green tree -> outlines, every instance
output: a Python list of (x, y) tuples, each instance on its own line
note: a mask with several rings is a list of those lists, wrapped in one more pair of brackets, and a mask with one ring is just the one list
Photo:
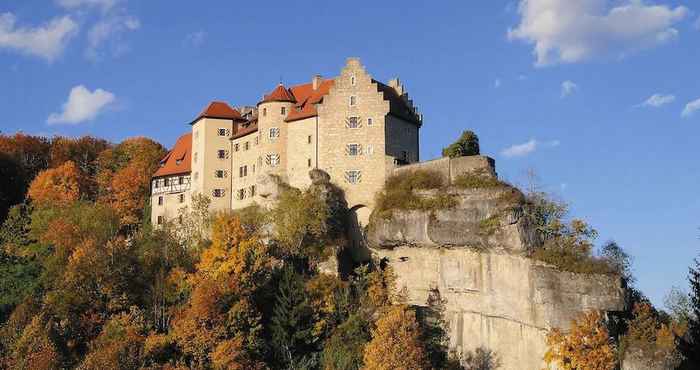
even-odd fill
[(14, 205), (19, 203), (23, 200), (25, 192), (24, 184), (26, 175), (18, 162), (8, 154), (0, 152), (0, 223), (4, 221), (10, 208)]
[(362, 368), (364, 348), (371, 338), (370, 331), (370, 325), (366, 318), (361, 313), (356, 313), (351, 316), (334, 330), (332, 336), (325, 342), (322, 355), (322, 368), (325, 370), (358, 370)]
[(293, 267), (287, 265), (282, 269), (270, 327), (272, 338), (271, 344), (277, 361), (284, 367), (288, 367), (301, 361), (315, 351), (315, 339), (313, 335), (313, 327), (312, 312), (305, 293), (303, 277), (295, 271)]
[(458, 140), (442, 150), (443, 157), (450, 157), (454, 158), (457, 157), (478, 155), (480, 154), (479, 141), (478, 136), (471, 130), (463, 131), (463, 132)]
[(694, 266), (690, 267), (688, 277), (690, 288), (689, 296), (691, 309), (688, 328), (687, 338), (687, 342), (683, 349), (683, 353), (686, 357), (688, 363), (695, 364), (700, 363), (700, 259), (694, 259)]

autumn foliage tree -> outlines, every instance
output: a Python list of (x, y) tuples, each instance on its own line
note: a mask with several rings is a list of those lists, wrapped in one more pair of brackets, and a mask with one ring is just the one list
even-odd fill
[(568, 370), (614, 370), (617, 365), (616, 350), (605, 325), (601, 313), (597, 311), (590, 311), (583, 314), (578, 318), (572, 321), (570, 332), (565, 333), (558, 329), (552, 329), (547, 336), (548, 349), (543, 358), (547, 364), (554, 365), (561, 369)]
[(41, 172), (31, 183), (28, 193), (28, 197), (35, 203), (39, 205), (47, 205), (64, 206), (79, 199), (84, 193), (86, 186), (84, 175), (74, 163), (69, 161), (56, 168), (48, 169)]
[(420, 339), (421, 333), (414, 311), (405, 305), (396, 305), (386, 310), (376, 323), (376, 327), (372, 332), (372, 340), (365, 346), (364, 357), (365, 369), (370, 370), (417, 370), (428, 369), (429, 365), (423, 344)]

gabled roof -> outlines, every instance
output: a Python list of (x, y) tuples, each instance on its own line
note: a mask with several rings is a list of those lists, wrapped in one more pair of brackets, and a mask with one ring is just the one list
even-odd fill
[(202, 111), (191, 123), (192, 124), (196, 122), (202, 118), (213, 118), (224, 119), (239, 120), (243, 120), (243, 119), (239, 111), (233, 108), (226, 103), (221, 101), (211, 101)]
[(192, 133), (187, 133), (189, 134), (182, 135), (176, 142), (174, 146), (166, 156), (160, 161), (160, 167), (153, 175), (153, 177), (157, 177), (189, 173), (191, 170), (191, 151)]
[(334, 83), (334, 79), (327, 79), (321, 81), (317, 89), (314, 91), (312, 83), (303, 84), (290, 87), (290, 91), (295, 97), (297, 102), (288, 114), (285, 120), (288, 122), (316, 116), (318, 114), (315, 105), (321, 102), (324, 96), (327, 95)]
[(284, 85), (280, 83), (273, 91), (268, 94), (264, 96), (263, 100), (259, 103), (272, 102), (296, 102), (294, 95), (288, 91), (288, 89), (284, 87)]

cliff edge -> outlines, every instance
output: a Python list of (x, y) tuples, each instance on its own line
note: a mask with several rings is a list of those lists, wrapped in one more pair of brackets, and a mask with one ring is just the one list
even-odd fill
[[(421, 169), (436, 170), (450, 181), (447, 189), (415, 192), (418, 197), (428, 198), (447, 192), (453, 201), (450, 208), (398, 210), (379, 216), (375, 213), (368, 228), (367, 240), (372, 254), (392, 266), (397, 276), (397, 288), (406, 292), (409, 305), (426, 306), (431, 290), (437, 289), (446, 303), (445, 318), (447, 322), (451, 348), (462, 354), (482, 346), (491, 350), (501, 359), (501, 369), (540, 369), (545, 367), (542, 357), (546, 350), (545, 336), (550, 328), (567, 330), (572, 319), (587, 310), (621, 311), (624, 304), (624, 291), (620, 277), (614, 275), (569, 273), (527, 257), (527, 250), (538, 245), (537, 235), (524, 216), (523, 196), (517, 189), (507, 186), (469, 188), (454, 186), (460, 175), (472, 172), (495, 179), (496, 174), (492, 159), (475, 156), (420, 163)], [(407, 166), (397, 170), (402, 173), (413, 170)]]

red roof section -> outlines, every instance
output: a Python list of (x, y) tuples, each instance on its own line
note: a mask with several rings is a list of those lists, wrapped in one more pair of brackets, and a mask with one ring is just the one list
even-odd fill
[(181, 174), (189, 173), (191, 170), (191, 154), (192, 134), (189, 133), (179, 137), (174, 146), (166, 156), (160, 161), (160, 167), (153, 175), (153, 177), (157, 177)]
[(241, 120), (243, 119), (239, 111), (233, 108), (226, 103), (221, 101), (213, 101), (206, 106), (203, 110), (192, 122), (193, 123), (197, 121), (202, 118), (217, 118), (224, 119)]
[(280, 83), (270, 94), (265, 95), (261, 103), (268, 102), (296, 102), (295, 96), (286, 89), (283, 84)]
[(315, 105), (321, 102), (324, 96), (327, 95), (334, 83), (334, 79), (329, 79), (325, 80), (322, 80), (316, 90), (312, 89), (314, 84), (310, 83), (293, 86), (289, 89), (296, 99), (296, 103), (293, 109), (290, 110), (285, 120), (288, 122), (316, 116), (318, 114)]

